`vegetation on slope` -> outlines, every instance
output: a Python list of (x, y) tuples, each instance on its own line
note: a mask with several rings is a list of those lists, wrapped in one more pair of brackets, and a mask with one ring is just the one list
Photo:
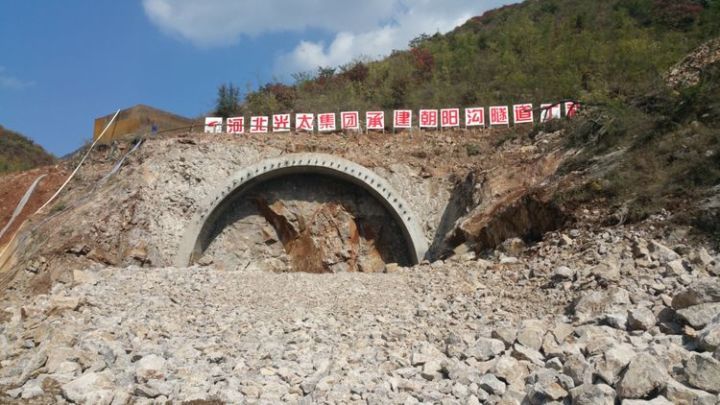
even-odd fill
[(27, 170), (32, 168), (53, 163), (55, 159), (52, 155), (46, 152), (43, 148), (21, 134), (11, 131), (0, 126), (0, 174), (8, 172)]
[(659, 84), (664, 71), (705, 39), (720, 33), (720, 0), (530, 0), (519, 4), (498, 9), (474, 18), (447, 35), (424, 35), (412, 41), (408, 51), (397, 51), (387, 58), (376, 62), (355, 62), (338, 68), (322, 67), (315, 73), (298, 74), (294, 85), (271, 83), (247, 95), (238, 112), (248, 114), (265, 114), (296, 111), (320, 112), (325, 111), (436, 107), (505, 104), (519, 101), (538, 103), (569, 98), (592, 102), (625, 99), (645, 93)]
[(624, 103), (616, 102), (591, 109), (578, 120), (568, 124), (568, 146), (583, 147), (583, 153), (566, 165), (563, 171), (584, 170), (595, 165), (604, 166), (577, 188), (560, 197), (566, 203), (593, 203), (615, 209), (615, 220), (630, 222), (640, 220), (666, 207), (678, 214), (677, 219), (720, 237), (720, 217), (712, 208), (702, 207), (703, 199), (720, 198), (720, 126), (720, 62), (706, 67), (698, 85), (675, 92), (666, 87)]

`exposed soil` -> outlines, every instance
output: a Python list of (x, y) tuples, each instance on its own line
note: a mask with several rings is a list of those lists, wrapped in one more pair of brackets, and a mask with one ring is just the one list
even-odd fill
[(0, 176), (0, 230), (9, 221), (20, 200), (34, 181), (41, 175), (47, 175), (40, 182), (23, 210), (6, 232), (0, 239), (0, 247), (4, 246), (12, 237), (28, 216), (34, 213), (53, 195), (69, 175), (64, 165), (42, 167), (19, 173), (8, 174)]

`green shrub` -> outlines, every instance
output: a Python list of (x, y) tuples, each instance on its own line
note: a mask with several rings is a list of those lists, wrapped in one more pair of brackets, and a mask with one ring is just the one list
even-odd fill
[(465, 144), (465, 147), (467, 155), (473, 157), (471, 156), (476, 156), (482, 154), (482, 150), (480, 146), (476, 144)]

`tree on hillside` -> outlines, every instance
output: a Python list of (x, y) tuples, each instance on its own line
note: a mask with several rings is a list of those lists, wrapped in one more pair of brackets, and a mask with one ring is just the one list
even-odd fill
[(231, 83), (220, 85), (218, 89), (218, 95), (216, 103), (215, 114), (224, 118), (226, 118), (238, 114), (240, 111), (240, 92), (238, 87)]

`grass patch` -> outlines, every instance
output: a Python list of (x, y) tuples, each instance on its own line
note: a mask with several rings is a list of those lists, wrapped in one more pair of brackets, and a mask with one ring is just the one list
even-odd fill
[(467, 155), (471, 157), (474, 156), (480, 155), (482, 152), (480, 145), (474, 144), (465, 144), (465, 148)]
[(60, 202), (56, 204), (51, 208), (51, 214), (55, 214), (65, 210), (67, 207), (65, 203), (64, 202)]

